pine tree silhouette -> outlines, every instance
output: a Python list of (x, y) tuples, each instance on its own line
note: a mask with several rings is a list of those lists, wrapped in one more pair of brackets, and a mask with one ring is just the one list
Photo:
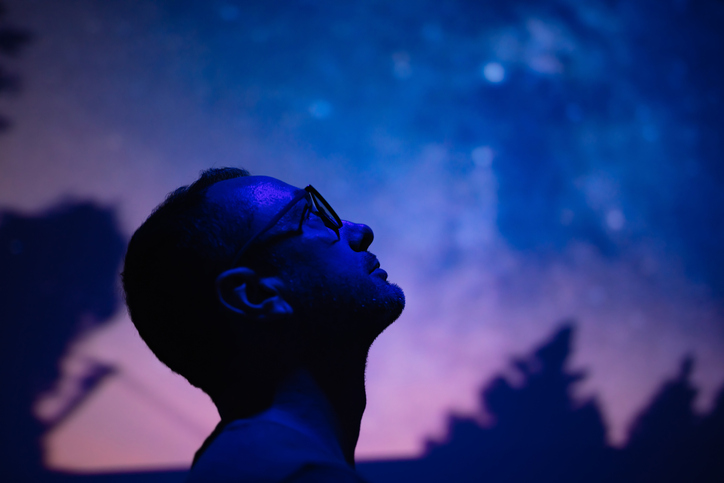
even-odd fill
[(515, 360), (511, 363), (523, 381), (517, 386), (502, 377), (497, 377), (481, 391), (481, 402), (495, 421), (490, 427), (482, 427), (471, 419), (451, 419), (449, 441), (443, 444), (429, 446), (429, 461), (457, 459), (458, 479), (448, 481), (534, 481), (545, 482), (602, 481), (602, 469), (609, 455), (605, 443), (605, 430), (596, 401), (575, 402), (572, 397), (572, 388), (585, 377), (582, 373), (570, 372), (567, 367), (574, 332), (572, 324), (567, 324), (557, 331), (550, 341), (544, 344), (528, 357)]
[(652, 402), (637, 419), (632, 427), (628, 444), (623, 450), (616, 473), (618, 482), (647, 482), (670, 483), (691, 481), (702, 482), (724, 482), (724, 391), (720, 394), (715, 408), (709, 415), (702, 417), (695, 415), (693, 405), (697, 392), (689, 380), (694, 367), (693, 357), (687, 357), (682, 361), (678, 376), (672, 380), (664, 383)]
[(359, 465), (360, 471), (373, 483), (400, 481), (465, 483), (470, 482), (516, 483), (543, 482), (569, 483), (578, 482), (673, 482), (721, 483), (724, 479), (724, 390), (720, 393), (713, 411), (704, 417), (695, 416), (693, 404), (697, 391), (689, 380), (695, 365), (692, 356), (683, 359), (678, 375), (670, 381), (665, 381), (631, 428), (629, 442), (622, 450), (607, 446), (601, 413), (595, 400), (578, 402), (571, 393), (575, 385), (584, 379), (584, 374), (571, 371), (568, 367), (574, 333), (573, 324), (569, 323), (558, 330), (551, 339), (526, 357), (513, 360), (511, 365), (521, 378), (518, 385), (501, 376), (495, 378), (481, 390), (481, 404), (494, 421), (483, 427), (473, 418), (450, 417), (448, 434), (444, 441), (428, 443), (426, 455), (417, 460), (401, 460)]
[(625, 472), (629, 481), (652, 482), (685, 481), (692, 468), (692, 447), (696, 422), (693, 410), (693, 404), (697, 390), (691, 385), (690, 378), (693, 367), (693, 359), (688, 357), (682, 362), (678, 377), (672, 381), (665, 383), (650, 405), (637, 419), (631, 429), (629, 440), (623, 456)]
[(481, 405), (494, 420), (489, 426), (482, 427), (475, 418), (450, 417), (448, 436), (445, 441), (428, 443), (426, 456), (415, 462), (371, 466), (362, 470), (370, 480), (380, 483), (400, 478), (411, 481), (426, 482), (591, 482), (605, 481), (613, 453), (605, 444), (605, 430), (597, 403), (593, 400), (578, 402), (572, 398), (573, 387), (585, 377), (582, 373), (569, 371), (568, 365), (574, 333), (573, 324), (569, 322), (561, 327), (552, 338), (526, 357), (513, 360), (511, 365), (521, 378), (520, 384), (514, 384), (503, 377), (498, 377), (481, 390)]
[(707, 415), (703, 418), (696, 431), (695, 438), (695, 446), (698, 457), (697, 464), (700, 469), (697, 473), (701, 476), (700, 481), (707, 483), (724, 482), (724, 388), (719, 393), (714, 408), (711, 413)]

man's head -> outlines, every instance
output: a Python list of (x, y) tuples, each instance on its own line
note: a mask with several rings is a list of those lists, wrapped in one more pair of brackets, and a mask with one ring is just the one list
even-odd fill
[[(135, 233), (128, 248), (123, 276), (126, 297), (132, 319), (147, 344), (164, 363), (217, 400), (231, 380), (243, 380), (251, 387), (271, 387), (290, 369), (304, 366), (324, 354), (365, 353), (376, 336), (401, 314), (405, 299), (400, 289), (387, 281), (375, 257), (366, 250), (374, 238), (370, 227), (342, 221), (339, 227), (317, 212), (319, 199), (274, 178), (250, 176), (242, 170), (228, 168), (205, 171), (196, 183), (173, 192)], [(287, 209), (276, 222), (274, 218)]]

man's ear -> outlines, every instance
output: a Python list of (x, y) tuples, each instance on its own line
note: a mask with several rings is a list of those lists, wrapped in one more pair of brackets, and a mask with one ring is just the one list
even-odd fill
[(235, 313), (244, 315), (257, 320), (264, 320), (285, 318), (292, 314), (293, 310), (280, 293), (283, 283), (276, 277), (261, 278), (254, 270), (244, 267), (239, 267), (222, 272), (216, 279), (216, 290), (218, 299), (225, 308)]

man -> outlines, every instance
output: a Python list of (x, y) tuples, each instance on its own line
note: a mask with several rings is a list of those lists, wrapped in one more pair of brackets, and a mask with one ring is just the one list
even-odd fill
[(273, 178), (249, 175), (245, 170), (226, 168), (206, 170), (194, 184), (174, 191), (132, 236), (125, 261), (123, 280), (130, 315), (140, 334), (159, 359), (212, 397), (222, 420), (197, 454), (189, 476), (189, 482), (348, 482), (362, 481), (354, 471), (354, 453), (365, 403), (364, 373), (368, 349), (375, 338), (400, 315), (405, 303), (401, 288), (389, 283), (375, 256), (366, 250), (374, 238), (369, 226), (342, 221), (319, 193), (310, 186), (301, 190)]

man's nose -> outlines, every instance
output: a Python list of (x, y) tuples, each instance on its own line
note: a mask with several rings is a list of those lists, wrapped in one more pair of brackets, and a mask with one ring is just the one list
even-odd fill
[(374, 234), (371, 228), (364, 224), (357, 224), (346, 221), (343, 221), (344, 229), (347, 238), (351, 248), (355, 251), (366, 251), (371, 244), (374, 238)]

